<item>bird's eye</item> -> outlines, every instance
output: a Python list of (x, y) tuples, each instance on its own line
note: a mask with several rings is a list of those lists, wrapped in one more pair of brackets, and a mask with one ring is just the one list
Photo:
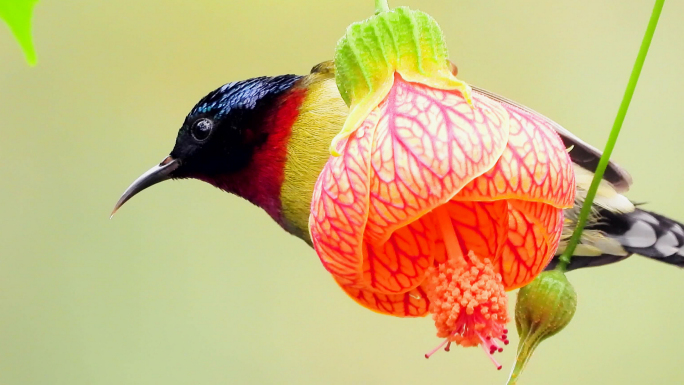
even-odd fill
[(211, 132), (213, 127), (213, 122), (209, 119), (203, 118), (194, 122), (191, 129), (191, 133), (194, 139), (200, 142), (206, 140), (209, 136)]

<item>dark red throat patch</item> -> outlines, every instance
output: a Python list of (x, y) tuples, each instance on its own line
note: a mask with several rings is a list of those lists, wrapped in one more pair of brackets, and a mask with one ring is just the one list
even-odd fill
[(273, 107), (265, 110), (263, 120), (260, 127), (254, 131), (267, 133), (266, 141), (255, 149), (248, 167), (234, 174), (223, 176), (210, 180), (199, 178), (222, 189), (242, 197), (265, 210), (275, 221), (282, 225), (282, 217), (280, 193), (284, 177), (284, 170), (287, 157), (287, 147), (291, 134), (293, 125), (298, 117), (300, 106), (306, 94), (306, 89), (296, 88), (280, 96), (273, 101)]

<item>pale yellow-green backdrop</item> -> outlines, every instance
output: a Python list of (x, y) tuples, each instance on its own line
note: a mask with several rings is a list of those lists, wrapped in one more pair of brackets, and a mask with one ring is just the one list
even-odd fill
[[(283, 232), (266, 214), (246, 202), (197, 181), (166, 182), (137, 196), (110, 221), (109, 212), (120, 194), (134, 178), (168, 154), (185, 115), (199, 98), (223, 83), (255, 76), (307, 72), (313, 65), (331, 57), (337, 40), (349, 23), (371, 15), (372, 0), (326, 1), (42, 0), (34, 16), (38, 67), (29, 68), (5, 25), (0, 28), (0, 385), (67, 384), (503, 384), (513, 359), (514, 347), (499, 355), (506, 368), (498, 373), (480, 349), (453, 349), (425, 361), (422, 354), (438, 343), (430, 319), (397, 319), (373, 314), (348, 299), (321, 266), (314, 252), (301, 241)], [(440, 21), (463, 79), (523, 103), (551, 117), (595, 145), (602, 147), (615, 114), (652, 7), (652, 0), (552, 1), (486, 0), (390, 1), (420, 8)], [(575, 318), (565, 331), (540, 346), (523, 377), (523, 384), (684, 384), (684, 271), (639, 257), (615, 265), (570, 273), (580, 301)], [(667, 2), (614, 157), (632, 172), (635, 182), (629, 197), (648, 208), (684, 221), (684, 3), (674, 0)]]

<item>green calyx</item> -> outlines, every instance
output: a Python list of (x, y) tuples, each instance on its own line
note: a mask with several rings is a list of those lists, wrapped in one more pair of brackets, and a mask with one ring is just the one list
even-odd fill
[(448, 59), (448, 52), (442, 31), (436, 21), (426, 13), (404, 7), (385, 11), (386, 2), (381, 1), (376, 6), (377, 14), (364, 21), (354, 23), (348, 27), (346, 33), (338, 42), (335, 54), (335, 64), (336, 82), (342, 98), (350, 108), (350, 115), (341, 133), (334, 139), (331, 148), (332, 155), (338, 155), (335, 149), (336, 143), (353, 132), (373, 108), (383, 100), (393, 85), (395, 73), (401, 75), (405, 80), (447, 90), (459, 90), (470, 104), (470, 88), (452, 74)]
[(395, 71), (417, 73), (427, 77), (431, 74), (447, 67), (448, 53), (442, 32), (436, 21), (424, 12), (412, 10), (405, 7), (400, 7), (393, 10), (381, 13), (361, 22), (357, 22), (349, 26), (345, 36), (338, 42), (335, 55), (336, 79), (338, 87), (343, 99), (348, 105), (368, 94), (381, 88), (388, 78), (392, 77)]
[(519, 290), (515, 311), (515, 321), (520, 340), (517, 352), (516, 363), (508, 381), (509, 385), (516, 384), (519, 377), (538, 345), (544, 340), (556, 334), (569, 324), (575, 313), (577, 302), (577, 297), (574, 289), (563, 273), (559, 271), (554, 270), (541, 273), (534, 281)]

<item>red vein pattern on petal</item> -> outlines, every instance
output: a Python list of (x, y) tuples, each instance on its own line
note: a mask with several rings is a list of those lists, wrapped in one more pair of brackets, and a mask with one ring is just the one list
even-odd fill
[(371, 157), (369, 218), (366, 230), (366, 237), (371, 243), (379, 244), (385, 241), (393, 231), (408, 224), (439, 205), (448, 201), (469, 182), (492, 167), (505, 149), (508, 136), (508, 113), (499, 103), (482, 96), (475, 96), (473, 108), (469, 106), (459, 91), (447, 91), (405, 81), (397, 73), (394, 85), (386, 98), (376, 109), (381, 115), (374, 140)]
[(462, 253), (466, 255), (471, 251), (482, 260), (489, 259), (492, 264), (497, 264), (505, 243), (508, 236), (509, 216), (508, 212), (509, 208), (507, 201), (482, 202), (453, 200), (442, 206), (447, 209)]
[(404, 293), (418, 286), (422, 282), (428, 268), (432, 265), (434, 258), (434, 248), (436, 233), (430, 216), (425, 216), (409, 224), (396, 230), (387, 241), (380, 245), (364, 242), (364, 282), (368, 284), (373, 291), (389, 294), (394, 293)]
[(505, 289), (510, 290), (521, 287), (532, 281), (547, 265), (557, 249), (561, 234), (563, 223), (563, 210), (544, 203), (515, 200), (509, 200), (508, 237), (504, 245), (499, 265)]
[(363, 233), (368, 215), (368, 200), (369, 170), (371, 146), (377, 120), (377, 114), (371, 114), (363, 123), (356, 133), (347, 139), (341, 156), (329, 158), (314, 187), (309, 225), (313, 245), (324, 267), (343, 285), (357, 285), (363, 288), (363, 256), (362, 247)]
[(573, 207), (575, 194), (575, 178), (571, 160), (558, 134), (542, 119), (519, 109), (504, 105), (510, 114), (510, 132), (507, 147), (493, 168), (467, 185), (459, 194), (459, 199), (478, 200), (518, 199), (543, 202), (561, 208)]
[(402, 294), (384, 294), (378, 293), (365, 289), (358, 289), (340, 284), (340, 287), (353, 299), (359, 304), (373, 311), (383, 314), (401, 317), (421, 317), (428, 314), (429, 302), (427, 296), (422, 287), (418, 287)]

